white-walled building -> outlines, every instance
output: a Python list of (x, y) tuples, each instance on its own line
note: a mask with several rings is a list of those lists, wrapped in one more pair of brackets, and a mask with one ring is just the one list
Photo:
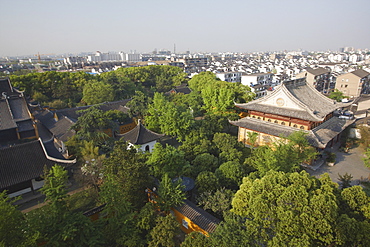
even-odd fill
[(88, 62), (97, 62), (114, 61), (122, 61), (120, 54), (116, 53), (102, 53), (99, 51), (97, 51), (95, 55), (89, 55), (87, 59)]
[(120, 55), (120, 59), (123, 61), (130, 62), (138, 62), (142, 61), (142, 59), (141, 54), (131, 53), (126, 53), (120, 52), (119, 55)]
[(223, 81), (232, 82), (241, 82), (242, 74), (242, 72), (225, 72), (221, 73), (216, 73), (216, 77)]

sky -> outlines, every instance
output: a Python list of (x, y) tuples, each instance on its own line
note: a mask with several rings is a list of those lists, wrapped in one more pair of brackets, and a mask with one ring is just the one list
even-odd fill
[(0, 22), (0, 56), (17, 56), (33, 54), (56, 54), (103, 51), (104, 52), (116, 51), (144, 53), (151, 52), (155, 49), (173, 51), (176, 44), (176, 52), (245, 52), (295, 50), (320, 51), (336, 51), (345, 46), (363, 49), (370, 48), (370, 0), (364, 0), (235, 0), (130, 0), (0, 0), (1, 17)]

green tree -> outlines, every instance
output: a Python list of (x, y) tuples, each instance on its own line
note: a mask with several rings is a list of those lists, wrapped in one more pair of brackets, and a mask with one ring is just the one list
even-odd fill
[(370, 168), (370, 146), (368, 146), (366, 150), (364, 155), (366, 156), (363, 158), (362, 158), (364, 162), (365, 166)]
[(243, 183), (232, 201), (233, 212), (245, 219), (245, 226), (257, 244), (272, 246), (326, 246), (334, 243), (336, 239), (336, 224), (338, 216), (337, 187), (330, 179), (327, 174), (318, 181), (303, 170), (301, 173), (287, 173), (270, 171), (263, 178), (254, 180), (247, 177), (243, 179)]
[(83, 142), (83, 146), (81, 149), (81, 153), (84, 163), (81, 168), (82, 174), (82, 181), (86, 184), (93, 187), (96, 191), (97, 192), (100, 184), (102, 180), (103, 172), (103, 161), (106, 157), (105, 154), (100, 155), (99, 152), (99, 147), (94, 145), (94, 144), (91, 140), (90, 142), (83, 139), (82, 144)]
[(65, 199), (67, 198), (66, 184), (67, 180), (67, 171), (60, 166), (56, 165), (46, 172), (45, 179), (45, 184), (41, 191), (46, 195), (47, 206), (35, 211), (32, 211), (26, 216), (31, 229), (33, 229), (38, 233), (40, 242), (47, 242), (48, 245), (53, 246), (101, 246), (102, 242), (102, 237), (97, 230), (95, 225), (86, 217), (79, 212), (71, 212)]
[(143, 246), (143, 242), (140, 235), (140, 230), (136, 227), (135, 220), (136, 215), (133, 208), (127, 198), (127, 193), (123, 190), (124, 187), (119, 179), (119, 176), (110, 173), (105, 175), (104, 183), (101, 187), (100, 196), (100, 201), (105, 204), (104, 213), (108, 216), (99, 220), (103, 224), (102, 232), (104, 236), (106, 244), (109, 246)]
[(136, 116), (141, 119), (145, 116), (148, 108), (148, 104), (150, 103), (150, 100), (143, 92), (139, 91), (135, 91), (135, 94), (130, 101), (126, 104), (129, 109), (129, 116), (132, 117)]
[(91, 105), (100, 103), (113, 101), (115, 97), (115, 93), (113, 87), (110, 85), (106, 83), (99, 81), (95, 81), (97, 82), (92, 82), (85, 85), (83, 89), (83, 96), (82, 101), (86, 103), (87, 105)]
[(94, 144), (100, 143), (104, 141), (109, 139), (109, 136), (103, 131), (109, 128), (113, 129), (117, 129), (117, 123), (111, 118), (107, 117), (107, 113), (103, 112), (99, 107), (99, 105), (95, 105), (87, 109), (78, 111), (81, 115), (76, 122), (71, 128), (75, 130), (79, 139), (90, 141), (94, 141)]
[(181, 243), (181, 247), (212, 247), (209, 237), (206, 236), (199, 232), (193, 231), (185, 236), (185, 240)]
[(309, 144), (306, 138), (306, 133), (299, 131), (295, 132), (285, 139), (273, 144), (272, 146), (261, 146), (257, 148), (252, 150), (252, 155), (247, 158), (246, 163), (257, 169), (261, 176), (262, 176), (271, 170), (289, 172), (299, 171), (301, 163), (308, 162), (312, 159), (316, 157), (317, 153), (315, 149)]
[(250, 233), (246, 228), (244, 223), (245, 219), (244, 217), (235, 214), (229, 211), (225, 211), (224, 216), (224, 221), (220, 222), (215, 231), (215, 232), (210, 235), (209, 239), (211, 243), (210, 247), (211, 246), (224, 246), (237, 247), (241, 246), (244, 247), (257, 246), (261, 246), (256, 243)]
[(184, 187), (182, 184), (182, 180), (180, 179), (174, 182), (168, 175), (166, 172), (163, 177), (159, 185), (159, 187), (157, 193), (158, 195), (157, 202), (161, 210), (165, 211), (169, 211), (172, 207), (175, 207), (181, 205), (186, 198), (185, 196), (185, 192), (183, 191)]
[(341, 101), (344, 97), (343, 92), (342, 92), (337, 89), (335, 89), (335, 91), (330, 92), (329, 96), (328, 97), (337, 101), (337, 102), (341, 102)]
[(196, 156), (192, 163), (197, 173), (198, 174), (203, 171), (210, 171), (214, 172), (218, 167), (219, 165), (218, 158), (211, 154), (207, 153), (203, 153)]
[(176, 105), (173, 103), (168, 101), (163, 94), (155, 93), (153, 103), (149, 105), (148, 112), (146, 118), (145, 118), (147, 126), (149, 129), (169, 135), (178, 137), (181, 140), (183, 140), (189, 131), (193, 124), (194, 120), (191, 114), (190, 109), (184, 107), (180, 105)]
[(345, 188), (347, 188), (351, 186), (351, 182), (353, 177), (350, 173), (349, 175), (347, 172), (343, 175), (340, 175), (338, 172), (338, 180), (341, 181), (342, 185), (340, 186), (344, 189)]
[(147, 196), (145, 192), (146, 188), (152, 187), (153, 183), (149, 173), (149, 168), (146, 162), (145, 154), (142, 153), (133, 148), (129, 150), (127, 142), (120, 141), (115, 143), (115, 147), (109, 157), (103, 161), (104, 168), (103, 172), (104, 176), (110, 176), (110, 179), (114, 180), (120, 187), (121, 195), (122, 193), (124, 199), (128, 201), (135, 209), (139, 209), (144, 205), (147, 200)]
[(204, 192), (197, 198), (198, 204), (203, 207), (203, 209), (207, 210), (211, 210), (214, 214), (215, 213), (218, 218), (222, 218), (223, 217), (223, 213), (230, 210), (231, 206), (231, 201), (234, 194), (235, 193), (231, 190), (222, 187), (213, 192), (212, 191)]
[(223, 185), (224, 185), (228, 188), (237, 189), (237, 187), (241, 184), (243, 177), (247, 175), (247, 173), (243, 171), (243, 167), (242, 166), (239, 162), (235, 161), (229, 161), (220, 165), (220, 166), (215, 172), (215, 174)]
[(174, 177), (182, 175), (183, 171), (189, 164), (189, 163), (185, 158), (184, 152), (181, 151), (172, 146), (167, 144), (164, 148), (160, 143), (156, 143), (153, 151), (150, 155), (147, 162), (152, 171), (152, 174), (157, 178), (162, 178), (163, 175), (167, 173), (170, 177)]
[(219, 188), (220, 184), (219, 178), (215, 175), (215, 173), (208, 171), (204, 171), (199, 173), (196, 179), (196, 183), (197, 189), (199, 193), (215, 191)]
[(189, 81), (188, 83), (190, 88), (195, 91), (201, 92), (205, 86), (210, 85), (217, 83), (220, 80), (216, 77), (214, 73), (208, 71), (206, 72), (202, 72), (197, 75), (193, 76)]
[(37, 235), (33, 236), (32, 229), (28, 229), (24, 216), (13, 204), (14, 200), (9, 199), (5, 191), (0, 193), (0, 208), (1, 212), (0, 217), (0, 246), (31, 246), (35, 245), (35, 238)]
[(150, 233), (151, 239), (148, 246), (151, 247), (164, 247), (175, 246), (175, 237), (180, 231), (179, 224), (174, 217), (170, 214), (166, 215), (168, 216), (162, 217), (158, 217), (157, 220), (156, 226), (154, 227)]
[(230, 161), (241, 162), (245, 160), (249, 155), (249, 149), (245, 148), (240, 142), (238, 142), (235, 136), (232, 136), (226, 133), (215, 133), (213, 138), (213, 142), (218, 149), (220, 154), (219, 153), (220, 160), (224, 161), (225, 162)]
[(213, 145), (211, 141), (204, 136), (203, 137), (203, 133), (196, 131), (191, 131), (185, 138), (185, 139), (182, 143), (182, 145), (178, 148), (179, 150), (184, 152), (187, 160), (192, 161), (196, 158), (195, 157), (201, 154), (206, 153), (214, 153), (213, 150)]

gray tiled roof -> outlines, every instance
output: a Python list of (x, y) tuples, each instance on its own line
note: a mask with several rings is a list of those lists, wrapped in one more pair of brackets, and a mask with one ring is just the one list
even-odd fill
[(340, 133), (347, 127), (356, 121), (355, 119), (351, 120), (341, 119), (337, 117), (332, 117), (332, 118), (313, 129), (311, 132), (317, 139), (322, 145), (326, 145), (329, 142)]
[(357, 69), (359, 70), (352, 71), (351, 73), (361, 78), (363, 78), (369, 75), (370, 75), (370, 73), (362, 69)]
[[(243, 104), (234, 104), (243, 109), (252, 110), (284, 116), (297, 118), (310, 121), (323, 121), (328, 114), (339, 108), (348, 106), (350, 103), (345, 104), (336, 102), (326, 97), (311, 86), (307, 84), (305, 78), (284, 82), (279, 86), (272, 93), (253, 101)], [(273, 105), (269, 105), (264, 102), (282, 92), (286, 95), (285, 96), (297, 104), (302, 110), (288, 108), (286, 107), (280, 107)]]
[(306, 70), (307, 72), (316, 76), (319, 75), (329, 73), (330, 71), (324, 68), (319, 68), (315, 69), (311, 68), (306, 68)]
[(173, 208), (176, 210), (186, 217), (188, 218), (197, 225), (204, 230), (209, 233), (213, 233), (220, 222), (220, 220), (216, 218), (204, 210), (196, 206), (195, 204), (188, 200), (185, 200), (183, 205), (177, 206), (179, 207)]
[(156, 133), (145, 128), (139, 121), (139, 122), (136, 127), (126, 133), (117, 135), (119, 137), (123, 137), (124, 140), (129, 142), (135, 145), (141, 145), (158, 139), (165, 135)]
[(32, 122), (30, 114), (25, 99), (22, 97), (14, 97), (16, 98), (4, 99), (0, 99), (0, 130), (4, 130), (19, 127), (19, 131), (26, 130), (31, 129), (25, 126), (29, 126), (28, 122)]
[[(347, 127), (356, 120), (352, 120), (340, 119), (337, 117), (332, 117), (332, 118), (320, 125), (314, 129), (309, 131), (303, 130), (307, 134), (307, 138), (310, 144), (316, 147), (321, 148), (325, 148), (328, 142), (329, 142), (340, 133)], [(282, 137), (286, 137), (296, 131), (299, 131), (299, 129), (293, 127), (281, 125), (271, 122), (269, 122), (258, 119), (247, 117), (234, 121), (229, 121), (231, 124), (254, 131), (268, 134), (273, 136)]]
[(1, 78), (0, 81), (0, 96), (1, 98), (1, 94), (4, 92), (8, 94), (12, 92), (12, 88), (10, 82), (8, 78)]
[(15, 121), (22, 121), (24, 120), (31, 119), (30, 113), (28, 107), (28, 106), (24, 98), (25, 97), (18, 97), (16, 98), (12, 98), (8, 100), (10, 109), (12, 113), (13, 117)]
[(67, 166), (72, 164), (64, 164), (62, 160), (57, 160), (61, 162), (51, 160), (48, 158), (44, 151), (41, 140), (37, 140), (21, 144), (10, 147), (0, 149), (0, 190), (38, 177), (43, 174), (44, 166), (50, 167), (56, 163), (67, 165)]
[(0, 130), (5, 130), (10, 129), (18, 127), (13, 119), (12, 114), (11, 114), (7, 100), (3, 99), (0, 99)]

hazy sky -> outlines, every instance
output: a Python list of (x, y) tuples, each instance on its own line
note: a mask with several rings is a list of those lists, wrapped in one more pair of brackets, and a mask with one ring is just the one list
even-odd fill
[(92, 51), (123, 51), (152, 52), (155, 48), (173, 51), (175, 43), (177, 52), (189, 50), (193, 52), (230, 51), (241, 52), (291, 50), (336, 50), (344, 46), (352, 46), (356, 48), (370, 48), (370, 0), (254, 0), (188, 0), (184, 1), (172, 0), (63, 0), (0, 0), (1, 19), (0, 28), (0, 56), (25, 55), (29, 54), (72, 53)]

